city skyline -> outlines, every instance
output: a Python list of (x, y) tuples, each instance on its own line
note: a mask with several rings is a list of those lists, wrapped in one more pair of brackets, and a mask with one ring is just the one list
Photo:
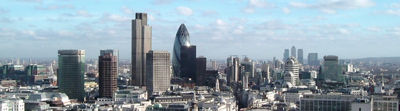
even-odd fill
[[(55, 53), (60, 49), (85, 49), (87, 58), (96, 58), (100, 49), (116, 49), (120, 50), (121, 59), (129, 59), (131, 54), (130, 47), (131, 20), (135, 18), (134, 12), (143, 12), (149, 14), (149, 25), (153, 26), (153, 49), (172, 51), (175, 32), (181, 23), (185, 23), (191, 32), (191, 42), (198, 46), (198, 55), (210, 58), (223, 60), (230, 55), (246, 55), (255, 59), (272, 59), (272, 57), (282, 58), (283, 50), (291, 46), (302, 47), (305, 55), (311, 52), (318, 52), (320, 58), (326, 55), (336, 55), (344, 59), (370, 57), (395, 57), (400, 54), (397, 50), (400, 30), (398, 23), (400, 3), (392, 1), (352, 0), (320, 1), (301, 2), (297, 1), (265, 1), (261, 0), (213, 1), (201, 1), (197, 0), (189, 1), (158, 0), (152, 1), (86, 1), (82, 4), (78, 1), (62, 1), (64, 2), (33, 0), (23, 0), (19, 1), (7, 1), (0, 5), (0, 34), (2, 45), (1, 57), (56, 57)], [(99, 4), (95, 6), (85, 6), (94, 3)]]

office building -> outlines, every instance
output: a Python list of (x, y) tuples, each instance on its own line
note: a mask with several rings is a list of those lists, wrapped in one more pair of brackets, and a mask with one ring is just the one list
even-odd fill
[(318, 53), (309, 53), (308, 55), (308, 59), (307, 59), (308, 61), (308, 65), (313, 66), (319, 66), (320, 64), (318, 58)]
[(299, 85), (299, 70), (300, 66), (298, 62), (295, 57), (291, 56), (285, 63), (285, 70), (284, 68), (285, 74), (290, 74), (290, 75), (292, 78), (290, 82), (294, 85)]
[(187, 80), (196, 80), (195, 76), (196, 74), (196, 46), (190, 44), (190, 38), (189, 33), (185, 25), (181, 24), (177, 32), (174, 44), (173, 51), (172, 63), (173, 67), (173, 72), (175, 77), (185, 78)]
[(345, 82), (342, 70), (342, 66), (338, 64), (338, 56), (330, 55), (326, 56), (324, 56), (324, 60), (323, 65), (320, 70), (320, 74), (318, 75), (318, 79), (322, 81), (329, 81), (342, 83)]
[(196, 60), (196, 79), (195, 81), (196, 85), (201, 86), (202, 86), (206, 84), (200, 84), (204, 82), (201, 82), (206, 80), (204, 79), (207, 77), (204, 77), (206, 74), (207, 73), (206, 68), (207, 61), (206, 57), (198, 57)]
[(80, 101), (83, 101), (85, 96), (84, 85), (85, 62), (85, 51), (83, 50), (59, 50), (58, 53), (58, 65), (57, 84), (60, 92), (67, 94), (70, 99), (76, 99)]
[(289, 49), (285, 49), (284, 52), (283, 57), (283, 61), (286, 61), (289, 57)]
[(296, 50), (295, 46), (292, 46), (291, 49), (291, 56), (296, 58), (297, 57), (296, 54)]
[(299, 63), (300, 64), (304, 64), (303, 57), (303, 49), (298, 49), (297, 55), (297, 59)]
[(231, 56), (227, 58), (227, 67), (225, 71), (227, 75), (227, 80), (228, 84), (237, 82), (239, 81), (240, 65), (240, 58), (232, 56)]
[(150, 50), (152, 49), (152, 27), (147, 24), (147, 14), (145, 13), (136, 13), (136, 20), (135, 18), (132, 22), (132, 63), (132, 85), (139, 86), (144, 86), (146, 82), (145, 83), (146, 77), (145, 79), (146, 71), (146, 53)]
[(117, 89), (117, 85), (118, 67), (118, 52), (117, 50), (113, 50), (109, 49), (111, 50), (101, 50), (98, 62), (99, 83), (99, 96), (102, 98), (112, 98), (112, 97), (114, 93)]
[(152, 51), (152, 50), (147, 53), (147, 79), (147, 83), (146, 87), (148, 92), (149, 92), (149, 95), (154, 94), (158, 94), (164, 92), (168, 90), (170, 86), (171, 76), (171, 72), (170, 63), (171, 65), (170, 57), (170, 53), (166, 51)]

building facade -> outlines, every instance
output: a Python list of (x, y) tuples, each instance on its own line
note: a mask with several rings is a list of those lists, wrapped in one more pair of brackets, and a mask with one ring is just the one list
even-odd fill
[(308, 63), (307, 64), (311, 66), (319, 66), (320, 64), (318, 58), (318, 53), (308, 53), (308, 59), (307, 57)]
[(59, 50), (58, 53), (58, 65), (57, 84), (59, 88), (59, 91), (67, 94), (69, 98), (74, 99), (76, 99), (80, 101), (83, 101), (85, 96), (84, 85), (85, 62), (85, 51), (83, 50)]
[(175, 77), (185, 78), (186, 79), (196, 80), (195, 76), (196, 74), (196, 46), (190, 44), (190, 36), (188, 31), (185, 25), (181, 24), (176, 34), (176, 37), (174, 42), (173, 51), (172, 63), (173, 69), (173, 73)]
[(136, 13), (136, 20), (135, 18), (132, 22), (132, 63), (132, 85), (139, 86), (144, 86), (146, 83), (146, 77), (145, 79), (146, 71), (146, 53), (150, 50), (152, 49), (152, 27), (147, 24), (147, 13)]
[(297, 54), (297, 59), (299, 63), (300, 64), (304, 64), (303, 53), (303, 49), (298, 49)]
[(285, 63), (285, 74), (290, 74), (292, 78), (291, 84), (292, 83), (294, 85), (299, 85), (300, 82), (299, 77), (299, 72), (300, 66), (298, 62), (295, 57), (293, 57), (293, 56), (289, 58)]
[(117, 89), (117, 85), (118, 67), (118, 52), (117, 50), (113, 50), (109, 49), (111, 50), (101, 50), (100, 52), (98, 69), (99, 75), (99, 96), (103, 98), (112, 98), (112, 97), (114, 93)]
[(146, 87), (149, 92), (149, 94), (160, 93), (164, 92), (168, 90), (170, 86), (171, 76), (171, 70), (170, 63), (171, 65), (170, 57), (170, 53), (166, 51), (152, 51), (151, 49), (147, 55), (147, 82), (146, 80), (147, 84)]

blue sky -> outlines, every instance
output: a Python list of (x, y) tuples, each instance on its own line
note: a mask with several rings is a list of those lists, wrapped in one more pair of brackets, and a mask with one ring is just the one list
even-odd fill
[(393, 0), (274, 0), (111, 0), (2, 0), (0, 7), (0, 57), (57, 57), (57, 49), (85, 49), (89, 58), (97, 58), (100, 49), (120, 49), (120, 57), (124, 59), (130, 58), (131, 34), (131, 22), (136, 12), (145, 12), (149, 14), (149, 23), (153, 28), (153, 50), (166, 50), (171, 52), (176, 32), (181, 23), (185, 23), (188, 28), (191, 38), (191, 43), (197, 46), (197, 56), (205, 56), (212, 59), (224, 59), (230, 55), (246, 55), (255, 59), (271, 59), (275, 57), (282, 58), (284, 48), (289, 48), (293, 45), (304, 50), (304, 57), (310, 52), (320, 52), (320, 57), (324, 55), (337, 55), (341, 58), (382, 57), (400, 56), (400, 2)]

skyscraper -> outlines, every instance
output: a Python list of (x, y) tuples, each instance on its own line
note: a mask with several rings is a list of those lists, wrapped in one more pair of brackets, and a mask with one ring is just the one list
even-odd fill
[(145, 83), (146, 67), (146, 54), (150, 49), (151, 51), (152, 41), (152, 27), (147, 24), (147, 14), (145, 13), (136, 13), (136, 19), (132, 21), (132, 63), (132, 79), (133, 85), (138, 86), (144, 86), (146, 82)]
[(299, 69), (300, 67), (298, 62), (295, 57), (294, 58), (293, 56), (289, 58), (285, 63), (285, 74), (292, 74), (289, 76), (291, 76), (293, 80), (292, 81), (291, 83), (294, 85), (298, 85), (299, 81), (300, 83), (299, 78)]
[(289, 49), (285, 49), (284, 52), (283, 57), (284, 55), (283, 60), (284, 61), (286, 61), (289, 57)]
[(296, 59), (296, 50), (295, 46), (292, 46), (291, 51), (291, 56), (295, 57)]
[(304, 64), (303, 61), (303, 49), (298, 49), (298, 53), (297, 51), (298, 55), (297, 53), (297, 59), (300, 64)]
[(319, 80), (325, 81), (329, 80), (327, 81), (345, 82), (344, 79), (344, 77), (342, 73), (342, 67), (338, 62), (338, 56), (330, 55), (326, 56), (324, 56), (324, 62), (322, 68), (321, 66), (320, 74), (317, 76)]
[(172, 60), (173, 70), (174, 76), (188, 79), (191, 78), (192, 80), (196, 80), (195, 76), (196, 74), (196, 46), (192, 45), (191, 45), (189, 40), (190, 38), (189, 33), (184, 24), (181, 24), (177, 32), (174, 44), (173, 51), (173, 56)]
[(229, 58), (228, 56), (227, 63), (227, 67), (225, 71), (227, 74), (227, 80), (228, 84), (232, 83), (237, 82), (239, 81), (240, 65), (240, 59), (238, 57), (230, 56)]
[(312, 66), (316, 66), (320, 65), (318, 58), (318, 53), (309, 53), (308, 56), (308, 65)]
[(207, 58), (205, 57), (198, 57), (196, 60), (196, 81), (195, 79), (196, 85), (200, 85), (202, 86), (206, 84), (200, 84), (205, 82), (201, 82), (204, 81), (206, 77), (203, 76), (205, 76), (207, 72), (206, 71)]
[(171, 65), (170, 58), (170, 53), (166, 51), (154, 51), (150, 50), (147, 54), (146, 62), (147, 60), (147, 76), (146, 87), (149, 92), (149, 94), (160, 93), (165, 92), (170, 86), (171, 76), (171, 72), (170, 63)]
[(117, 89), (117, 85), (118, 67), (118, 51), (109, 49), (110, 50), (101, 50), (100, 52), (98, 69), (99, 75), (99, 93), (100, 97), (112, 98), (112, 97), (114, 93)]
[(249, 72), (250, 74), (249, 73), (249, 78), (254, 78), (255, 74), (255, 62), (253, 62), (250, 58), (246, 57), (245, 57), (241, 63), (242, 66), (244, 66), (244, 72)]
[(58, 53), (58, 72), (57, 77), (58, 79), (57, 84), (59, 88), (59, 91), (64, 93), (68, 95), (68, 97), (74, 99), (78, 99), (79, 101), (83, 101), (85, 96), (84, 85), (85, 62), (85, 51), (83, 50), (59, 50)]

